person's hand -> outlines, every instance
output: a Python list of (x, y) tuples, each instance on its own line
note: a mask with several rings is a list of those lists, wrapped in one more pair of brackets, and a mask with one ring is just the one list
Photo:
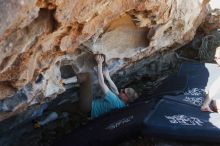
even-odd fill
[(95, 59), (97, 63), (98, 64), (102, 64), (104, 61), (104, 57), (101, 55), (97, 55), (96, 54)]

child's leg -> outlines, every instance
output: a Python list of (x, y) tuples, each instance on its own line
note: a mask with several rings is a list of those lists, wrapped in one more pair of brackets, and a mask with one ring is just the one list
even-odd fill
[(93, 97), (92, 96), (92, 88), (91, 77), (90, 73), (81, 73), (77, 75), (77, 78), (80, 84), (80, 90), (79, 107), (82, 112), (86, 112), (87, 113), (91, 111)]
[(201, 111), (213, 112), (210, 108), (209, 106), (212, 100), (213, 99), (209, 99), (211, 98), (207, 95), (205, 98), (205, 99), (202, 106), (201, 107)]
[(214, 112), (218, 112), (219, 114), (220, 110), (220, 100), (213, 100), (212, 104)]

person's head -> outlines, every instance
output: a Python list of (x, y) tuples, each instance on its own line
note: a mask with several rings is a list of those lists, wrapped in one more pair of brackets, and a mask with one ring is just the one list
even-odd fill
[(219, 66), (220, 64), (220, 46), (216, 48), (216, 50), (215, 54), (214, 59)]
[(119, 93), (119, 95), (120, 99), (126, 103), (132, 102), (139, 97), (138, 96), (138, 95), (136, 91), (132, 88), (123, 88), (125, 89), (121, 89)]

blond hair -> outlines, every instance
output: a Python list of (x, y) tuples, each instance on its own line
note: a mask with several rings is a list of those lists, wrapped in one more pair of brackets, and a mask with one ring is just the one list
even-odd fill
[(126, 93), (126, 94), (128, 97), (128, 102), (132, 102), (136, 99), (138, 98), (138, 94), (137, 93), (133, 88), (127, 88)]

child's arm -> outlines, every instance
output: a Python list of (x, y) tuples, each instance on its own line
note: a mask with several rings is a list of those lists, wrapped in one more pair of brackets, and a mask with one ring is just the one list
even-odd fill
[(104, 75), (110, 86), (110, 87), (115, 94), (118, 95), (119, 93), (117, 86), (115, 84), (111, 78), (109, 74), (109, 72), (107, 68), (105, 68), (103, 72)]
[(104, 60), (104, 59), (101, 55), (97, 55), (96, 58), (95, 58), (98, 64), (98, 79), (99, 85), (100, 85), (103, 92), (106, 93), (110, 90), (109, 89), (107, 85), (105, 84), (103, 75), (102, 70), (102, 64)]

